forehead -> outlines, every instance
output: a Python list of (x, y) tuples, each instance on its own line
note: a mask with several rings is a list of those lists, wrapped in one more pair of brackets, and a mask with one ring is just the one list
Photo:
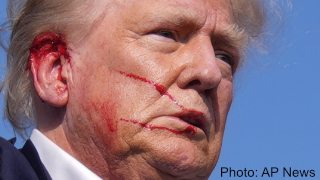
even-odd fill
[(128, 18), (126, 22), (130, 22), (134, 23), (141, 20), (140, 18), (146, 18), (144, 19), (152, 18), (153, 21), (159, 18), (159, 19), (169, 17), (177, 19), (177, 20), (186, 19), (197, 21), (199, 25), (204, 24), (207, 19), (214, 18), (218, 21), (231, 21), (230, 10), (230, 4), (229, 0), (160, 0), (129, 0), (121, 3), (122, 7), (120, 7), (126, 10), (124, 12), (135, 15), (131, 17), (133, 18)]

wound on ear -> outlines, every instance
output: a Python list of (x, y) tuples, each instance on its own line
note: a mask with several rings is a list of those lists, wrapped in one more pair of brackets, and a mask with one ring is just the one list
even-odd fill
[(56, 52), (60, 55), (58, 56), (63, 56), (66, 60), (70, 61), (70, 56), (67, 50), (67, 43), (65, 39), (61, 34), (57, 34), (52, 32), (44, 32), (46, 33), (42, 33), (35, 38), (31, 47), (30, 48), (30, 55), (29, 60), (34, 62), (37, 66), (39, 62), (40, 61), (41, 61), (43, 57), (52, 52)]

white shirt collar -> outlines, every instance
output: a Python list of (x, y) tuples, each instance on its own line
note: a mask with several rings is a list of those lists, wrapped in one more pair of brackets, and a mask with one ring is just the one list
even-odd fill
[(58, 146), (49, 139), (38, 130), (34, 129), (31, 134), (30, 138), (36, 149), (42, 162), (53, 180), (102, 180), (94, 173), (73, 157)]

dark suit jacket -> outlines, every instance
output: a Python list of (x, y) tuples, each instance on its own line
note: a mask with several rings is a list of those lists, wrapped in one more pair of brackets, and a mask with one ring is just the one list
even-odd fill
[(33, 144), (30, 140), (27, 140), (25, 144), (22, 149), (18, 150), (13, 145), (16, 140), (15, 138), (8, 141), (0, 137), (0, 180), (52, 180), (49, 174), (46, 169), (42, 163), (36, 150)]

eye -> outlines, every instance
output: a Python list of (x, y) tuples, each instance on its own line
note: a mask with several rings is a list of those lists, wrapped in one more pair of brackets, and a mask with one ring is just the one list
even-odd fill
[(156, 32), (154, 33), (157, 34), (166, 38), (172, 39), (176, 39), (175, 38), (173, 33), (169, 31), (163, 31), (165, 30)]
[(232, 65), (233, 61), (231, 57), (229, 55), (223, 54), (216, 54), (216, 58), (217, 58), (229, 64), (230, 65)]

